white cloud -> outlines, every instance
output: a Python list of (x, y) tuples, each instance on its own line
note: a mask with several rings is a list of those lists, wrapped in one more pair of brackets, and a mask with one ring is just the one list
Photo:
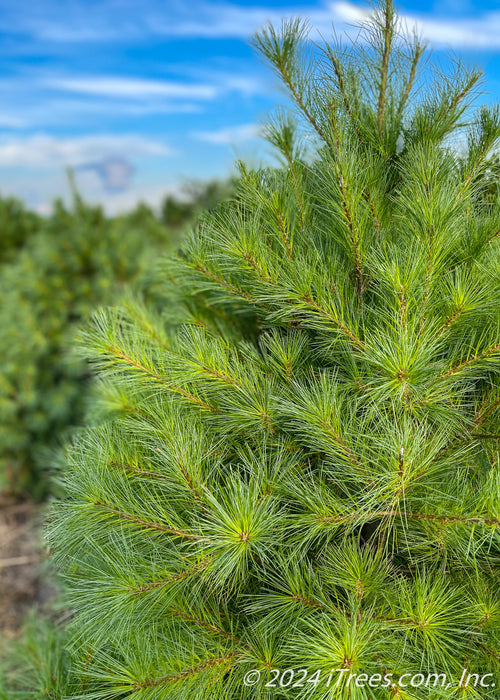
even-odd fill
[(364, 20), (368, 16), (370, 15), (370, 11), (367, 9), (367, 5), (361, 6), (349, 2), (341, 1), (340, 2), (330, 3), (329, 7), (330, 11), (334, 12), (339, 19), (348, 23), (356, 23)]
[(166, 144), (136, 135), (94, 135), (66, 138), (58, 138), (45, 134), (35, 134), (24, 137), (0, 136), (0, 167), (6, 167), (19, 166), (25, 168), (33, 167), (38, 168), (56, 168), (66, 165), (80, 165), (90, 161), (109, 156), (125, 155), (129, 157), (152, 156), (169, 156), (175, 154)]
[(85, 190), (85, 199), (90, 202), (103, 204), (108, 214), (113, 215), (129, 211), (140, 202), (146, 203), (154, 209), (158, 208), (165, 197), (168, 193), (179, 194), (179, 186), (169, 186), (162, 184), (139, 184), (124, 192), (110, 193), (103, 194), (100, 187), (96, 188), (88, 187)]
[[(114, 76), (71, 76), (51, 75), (44, 72), (7, 78), (0, 80), (0, 91), (8, 108), (0, 111), (0, 129), (30, 129), (39, 131), (64, 126), (80, 127), (88, 133), (102, 129), (102, 119), (130, 117), (146, 117), (150, 115), (175, 114), (199, 114), (205, 111), (207, 104), (230, 94), (240, 93), (244, 98), (270, 90), (266, 81), (245, 72), (246, 63), (243, 68), (232, 73), (227, 70), (202, 68), (196, 82), (193, 66), (184, 66), (178, 70), (184, 77), (165, 81)], [(48, 149), (45, 141), (38, 136), (42, 149)], [(30, 156), (28, 160), (32, 161), (35, 156)]]
[(421, 35), (436, 45), (455, 47), (461, 49), (500, 49), (500, 11), (494, 11), (481, 16), (467, 17), (451, 20), (444, 17), (438, 20), (431, 19), (422, 14), (412, 16), (405, 14), (404, 18), (410, 27), (416, 25)]
[[(366, 4), (342, 0), (319, 3), (316, 7), (293, 5), (276, 8), (239, 6), (226, 3), (201, 2), (195, 20), (181, 16), (175, 21), (159, 23), (158, 32), (168, 35), (213, 38), (232, 37), (246, 38), (268, 21), (278, 24), (283, 17), (300, 16), (308, 19), (312, 27), (318, 30), (326, 37), (330, 36), (334, 24), (337, 34), (349, 28), (349, 25), (360, 22), (369, 15)], [(461, 48), (500, 49), (500, 10), (481, 12), (476, 6), (472, 15), (459, 17), (450, 16), (448, 12), (437, 18), (435, 11), (432, 17), (424, 12), (416, 13), (402, 13), (402, 20), (411, 31), (416, 25), (423, 36), (435, 45)]]
[(72, 127), (81, 126), (88, 130), (92, 128), (98, 128), (103, 117), (145, 117), (150, 115), (177, 114), (198, 114), (203, 111), (202, 103), (156, 99), (147, 99), (142, 101), (117, 99), (113, 101), (90, 97), (78, 99), (45, 97), (44, 99), (32, 100), (28, 105), (20, 103), (12, 107), (12, 114), (0, 114), (0, 129), (39, 129), (58, 127), (65, 127), (70, 123)]
[(169, 0), (166, 4), (160, 0), (142, 0), (141, 4), (133, 0), (102, 0), (87, 7), (88, 0), (77, 0), (64, 6), (64, 10), (53, 0), (41, 0), (27, 13), (7, 0), (0, 0), (0, 26), (4, 32), (9, 32), (13, 26), (39, 40), (55, 43), (87, 43), (131, 40), (154, 36), (164, 36), (186, 38), (248, 38), (257, 29), (268, 21), (278, 24), (283, 16), (302, 16), (308, 18), (313, 26), (325, 32), (330, 32), (334, 22), (339, 30), (345, 22), (357, 21), (366, 14), (362, 4), (345, 1), (324, 0), (315, 6), (301, 4), (300, 0), (291, 0), (290, 6), (270, 7), (264, 3), (259, 6), (245, 6), (217, 0)]
[(246, 97), (261, 94), (265, 91), (266, 85), (261, 78), (247, 75), (224, 73), (219, 73), (213, 72), (212, 74), (213, 78), (217, 83), (221, 91), (236, 92)]
[[(78, 0), (62, 5), (52, 0), (41, 0), (30, 5), (30, 12), (26, 12), (23, 3), (13, 3), (9, 0), (0, 0), (0, 29), (7, 33), (14, 31), (37, 40), (59, 43), (79, 42), (84, 43), (120, 41), (158, 36), (201, 38), (247, 38), (267, 21), (280, 22), (283, 16), (301, 16), (309, 19), (312, 26), (320, 30), (323, 35), (329, 36), (333, 23), (338, 34), (346, 29), (348, 24), (361, 20), (367, 13), (367, 4), (361, 1), (337, 0), (323, 0), (314, 5), (301, 5), (300, 0), (291, 0), (290, 6), (270, 7), (263, 2), (260, 6), (245, 6), (217, 0), (169, 0), (166, 4), (160, 0), (102, 0), (95, 2), (88, 0)], [(462, 0), (453, 0), (454, 10), (458, 1), (459, 9), (470, 15), (452, 16), (447, 10), (452, 0), (448, 0), (439, 16), (422, 12), (402, 15), (411, 27), (416, 21), (424, 36), (436, 44), (462, 48), (500, 49), (500, 10), (482, 11), (479, 5)]]
[[(316, 8), (298, 5), (288, 7), (242, 6), (229, 3), (209, 2), (199, 2), (196, 13), (181, 12), (174, 22), (170, 16), (166, 22), (165, 17), (157, 19), (156, 31), (160, 34), (181, 37), (222, 38), (248, 38), (256, 30), (267, 22), (279, 23), (284, 16), (301, 16), (308, 19), (313, 26), (322, 30), (331, 30), (333, 22), (344, 22), (347, 14), (351, 22), (357, 6), (344, 2), (328, 2), (319, 4)], [(357, 15), (359, 19), (359, 10)]]
[(213, 99), (217, 93), (215, 86), (200, 84), (178, 83), (165, 81), (107, 76), (89, 76), (87, 77), (61, 78), (46, 79), (45, 83), (47, 87), (65, 91), (115, 98), (125, 98), (139, 100), (149, 97), (167, 97), (177, 99)]
[(12, 114), (4, 113), (0, 113), (0, 127), (4, 128), (17, 129), (21, 129), (27, 127), (27, 121), (23, 118), (19, 116)]
[(76, 99), (63, 99), (46, 99), (43, 106), (34, 113), (30, 115), (32, 123), (66, 123), (70, 116), (72, 124), (78, 123), (79, 117), (91, 115), (112, 115), (143, 116), (153, 114), (175, 114), (198, 113), (203, 110), (199, 103), (191, 102), (177, 102), (160, 99), (146, 99), (139, 101), (133, 100), (129, 101), (117, 99), (112, 101), (88, 98)]
[(217, 130), (193, 132), (192, 136), (197, 139), (208, 143), (224, 145), (232, 145), (253, 139), (258, 138), (260, 129), (256, 124), (244, 124), (239, 126), (225, 127)]

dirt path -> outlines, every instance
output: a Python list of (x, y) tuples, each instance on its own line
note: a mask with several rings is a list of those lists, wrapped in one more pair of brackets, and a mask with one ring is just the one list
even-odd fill
[(19, 631), (23, 618), (34, 603), (42, 603), (46, 596), (46, 588), (40, 576), (39, 568), (43, 558), (41, 531), (42, 512), (40, 507), (30, 502), (14, 502), (0, 499), (0, 639), (7, 639), (15, 637)]

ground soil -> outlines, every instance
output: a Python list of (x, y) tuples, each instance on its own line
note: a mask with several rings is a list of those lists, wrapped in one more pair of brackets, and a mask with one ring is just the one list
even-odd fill
[(19, 634), (23, 619), (34, 604), (43, 604), (50, 594), (47, 584), (39, 571), (45, 555), (41, 532), (43, 525), (43, 512), (40, 506), (29, 501), (18, 502), (7, 499), (0, 499), (0, 645), (2, 639), (12, 639)]

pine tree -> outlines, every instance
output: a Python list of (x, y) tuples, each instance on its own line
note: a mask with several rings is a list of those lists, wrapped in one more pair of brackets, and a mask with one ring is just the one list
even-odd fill
[[(73, 610), (71, 655), (74, 670), (53, 697), (150, 700), (274, 698), (405, 699), (498, 698), (500, 596), (498, 588), (500, 361), (500, 201), (492, 195), (489, 156), (500, 138), (500, 114), (494, 106), (470, 110), (481, 75), (457, 65), (454, 74), (441, 75), (428, 63), (423, 43), (405, 39), (390, 1), (368, 19), (357, 42), (346, 46), (311, 46), (304, 23), (293, 21), (261, 30), (254, 43), (282, 79), (296, 108), (293, 116), (281, 111), (269, 122), (268, 137), (281, 153), (284, 166), (252, 172), (241, 166), (241, 180), (234, 200), (203, 217), (179, 256), (164, 264), (165, 312), (156, 316), (140, 306), (100, 311), (81, 344), (100, 376), (93, 424), (68, 453), (67, 500), (56, 508), (50, 531), (55, 555), (66, 575)], [(261, 678), (252, 688), (243, 679), (252, 668)]]

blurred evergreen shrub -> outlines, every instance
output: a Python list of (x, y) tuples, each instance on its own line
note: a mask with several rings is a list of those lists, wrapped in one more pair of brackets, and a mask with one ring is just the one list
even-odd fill
[(231, 179), (226, 181), (213, 180), (207, 183), (201, 182), (192, 182), (186, 184), (181, 195), (169, 194), (164, 198), (160, 212), (161, 222), (174, 229), (183, 225), (188, 220), (194, 220), (201, 212), (212, 209), (219, 203), (232, 194), (236, 186), (236, 180)]
[[(10, 200), (0, 201), (0, 222), (7, 222), (1, 233), (10, 251), (7, 262), (0, 266), (0, 361), (0, 490), (40, 497), (45, 496), (47, 484), (43, 468), (53, 460), (53, 450), (65, 439), (68, 430), (79, 423), (87, 395), (88, 371), (81, 361), (70, 358), (67, 352), (79, 324), (94, 307), (111, 303), (123, 294), (128, 285), (134, 285), (136, 291), (146, 292), (148, 271), (176, 237), (181, 226), (186, 224), (199, 209), (200, 204), (169, 197), (173, 210), (181, 202), (186, 207), (182, 216), (177, 216), (175, 226), (166, 226), (164, 213), (168, 207), (164, 204), (160, 215), (156, 216), (148, 206), (142, 204), (129, 214), (112, 218), (107, 217), (101, 208), (87, 205), (76, 193), (72, 208), (56, 201), (51, 217), (44, 219), (30, 213), (21, 205)], [(208, 193), (225, 191), (224, 187), (210, 184), (197, 188), (203, 207)], [(29, 228), (36, 230), (36, 235), (28, 237)], [(15, 244), (20, 248), (14, 257)]]
[(22, 202), (12, 197), (0, 198), (0, 264), (10, 261), (15, 257), (19, 249), (23, 247), (33, 233), (39, 230), (41, 223), (41, 217), (26, 208)]

